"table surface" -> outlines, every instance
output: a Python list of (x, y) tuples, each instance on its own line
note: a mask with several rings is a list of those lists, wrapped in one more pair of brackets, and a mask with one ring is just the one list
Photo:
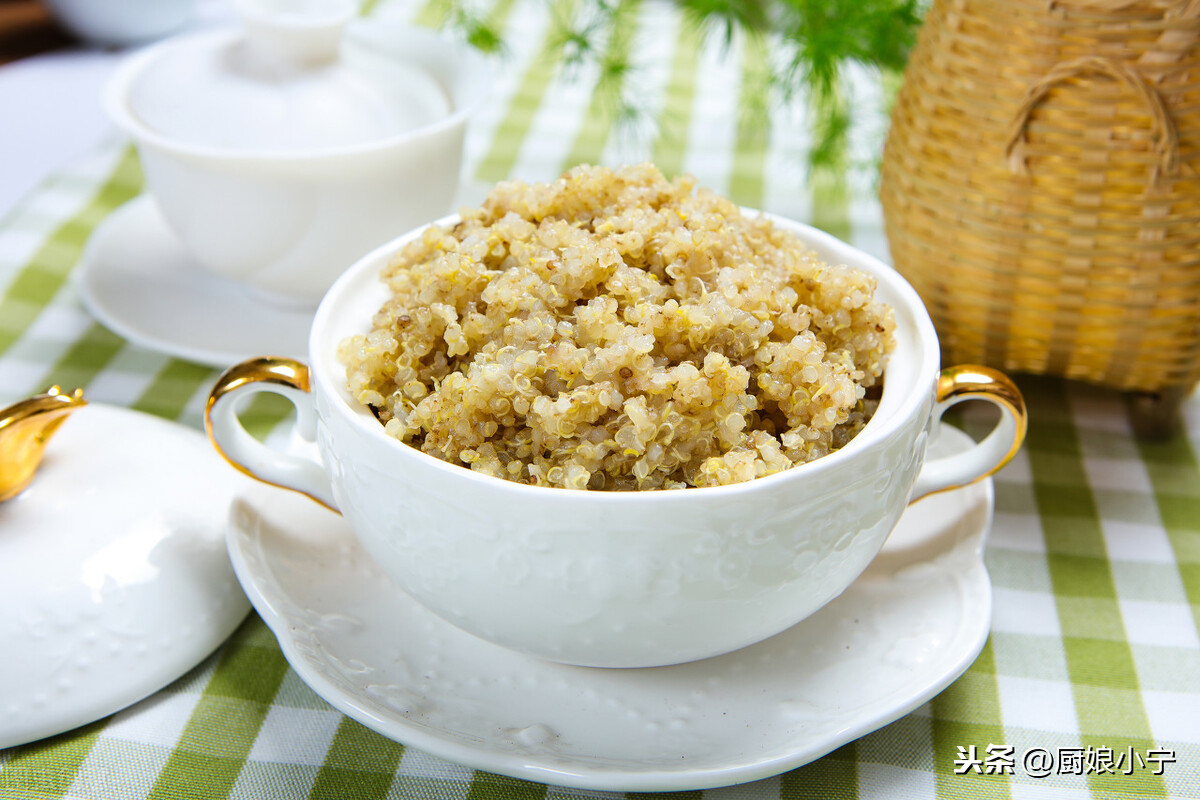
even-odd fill
[[(994, 480), (996, 508), (985, 557), (995, 594), (991, 635), (978, 660), (952, 685), (912, 713), (788, 774), (704, 793), (728, 798), (1200, 797), (1200, 398), (1185, 401), (1180, 433), (1161, 443), (1134, 438), (1126, 400), (1115, 393), (1047, 378), (1019, 378), (1032, 414), (1027, 446)], [(630, 82), (646, 123), (614, 128), (593, 89), (597, 73), (589, 66), (570, 69), (542, 53), (551, 31), (543, 2), (534, 0), (497, 3), (491, 12), (508, 33), (509, 51), (494, 64), (495, 91), (470, 126), (464, 177), (470, 183), (551, 179), (572, 163), (655, 160), (669, 175), (684, 171), (740, 202), (811, 222), (886, 258), (872, 164), (884, 120), (877, 81), (863, 72), (849, 76), (861, 113), (850, 136), (855, 163), (838, 181), (809, 181), (804, 164), (808, 138), (802, 106), (754, 117), (751, 76), (762, 70), (763, 48), (696, 36), (665, 3), (639, 5), (635, 49), (643, 59)], [(265, 624), (254, 613), (219, 651), (161, 692), (107, 719), (45, 741), (0, 751), (0, 797), (8, 798), (597, 797), (606, 793), (547, 786), (462, 768), (381, 737), (329, 707), (297, 678)], [(122, 53), (75, 47), (17, 60), (0, 71), (0, 406), (55, 384), (83, 387), (93, 401), (135, 408), (198, 428), (214, 370), (133, 345), (88, 317), (69, 280), (89, 235), (105, 216), (143, 190), (136, 155), (101, 117), (95, 95)], [(373, 4), (371, 14), (428, 24), (436, 7), (397, 1)], [(229, 19), (221, 1), (202, 2), (198, 25)]]

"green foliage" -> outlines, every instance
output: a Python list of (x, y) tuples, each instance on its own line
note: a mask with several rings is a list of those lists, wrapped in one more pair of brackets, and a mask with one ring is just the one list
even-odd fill
[(776, 26), (790, 52), (790, 60), (785, 70), (787, 88), (801, 83), (819, 96), (835, 92), (841, 65), (850, 61), (885, 70), (902, 70), (921, 18), (917, 0), (781, 0)]
[(597, 70), (596, 95), (614, 123), (621, 124), (635, 123), (641, 116), (631, 79), (637, 68), (631, 56), (637, 9), (641, 0), (551, 0), (552, 28), (550, 46), (560, 51), (567, 68), (578, 67), (585, 63), (595, 64)]
[[(737, 32), (764, 38), (772, 52), (771, 71), (765, 82), (765, 94), (780, 103), (807, 103), (814, 139), (809, 158), (813, 170), (845, 168), (853, 99), (849, 95), (843, 69), (851, 62), (883, 74), (885, 88), (895, 86), (911, 49), (924, 12), (924, 0), (675, 0), (688, 22), (729, 45)], [(611, 111), (613, 122), (637, 119), (635, 55), (631, 46), (638, 3), (673, 0), (545, 0), (550, 3), (554, 30), (550, 44), (559, 52), (568, 68), (590, 63), (598, 67), (597, 92)], [(482, 49), (491, 52), (502, 47), (502, 33), (486, 19), (466, 10), (471, 0), (439, 0), (445, 3), (444, 21)]]
[(922, 17), (919, 0), (780, 0), (776, 25), (785, 51), (788, 55), (786, 64), (776, 76), (776, 85), (785, 100), (790, 100), (801, 90), (805, 91), (812, 111), (814, 141), (809, 157), (811, 166), (816, 169), (844, 167), (847, 136), (851, 124), (850, 108), (842, 75), (842, 67), (850, 61), (887, 74), (902, 72)]
[(503, 46), (503, 40), (499, 32), (484, 19), (477, 17), (466, 17), (462, 22), (462, 27), (465, 32), (466, 41), (478, 50), (489, 54), (499, 52)]
[(742, 30), (759, 32), (768, 28), (768, 16), (769, 0), (679, 0), (678, 4), (684, 12), (690, 23), (706, 29), (719, 28), (723, 30), (723, 37), (727, 45), (731, 42), (735, 30)]
[[(463, 0), (433, 0), (427, 8), (427, 12), (433, 16), (432, 20), (426, 20), (427, 24), (435, 24), (439, 27), (454, 30), (469, 44), (484, 53), (493, 54), (501, 52), (504, 48), (503, 35), (495, 21), (482, 13), (471, 3)], [(364, 6), (363, 14), (369, 14), (376, 0)]]

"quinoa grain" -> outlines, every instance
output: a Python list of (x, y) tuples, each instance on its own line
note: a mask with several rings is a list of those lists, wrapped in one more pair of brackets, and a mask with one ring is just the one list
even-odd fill
[(793, 234), (753, 217), (686, 177), (669, 182), (651, 165), (620, 168), (578, 167), (549, 184), (499, 183), (479, 209), (465, 209), (453, 229), (431, 228), (397, 255), (382, 274), (393, 295), (375, 316), (370, 334), (346, 339), (338, 348), (352, 394), (373, 408), (389, 435), (442, 459), (492, 476), (534, 485), (612, 490), (675, 488), (743, 482), (821, 457), (844, 445), (864, 426), (874, 409), (895, 326), (891, 309), (874, 298), (875, 279), (858, 269), (821, 263)]

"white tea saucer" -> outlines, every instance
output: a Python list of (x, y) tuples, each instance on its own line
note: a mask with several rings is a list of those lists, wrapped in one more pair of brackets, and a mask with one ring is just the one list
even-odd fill
[(114, 211), (97, 227), (90, 238), (73, 277), (83, 304), (95, 318), (114, 332), (139, 345), (202, 364), (223, 368), (254, 356), (275, 355), (299, 358), (306, 356), (308, 334), (315, 308), (291, 307), (264, 300), (250, 290), (200, 267), (190, 258), (174, 236), (152, 196), (142, 194)]
[[(276, 634), (286, 657), (302, 679), (336, 708), (379, 733), (432, 754), (471, 767), (548, 784), (617, 791), (665, 791), (709, 788), (760, 779), (799, 766), (906, 714), (942, 690), (975, 660), (989, 634), (992, 592), (982, 559), (983, 542), (992, 518), (992, 484), (985, 482), (925, 499), (909, 508), (884, 550), (861, 578), (828, 607), (783, 634), (732, 654), (683, 665), (645, 669), (603, 669), (564, 666), (513, 653), (463, 633), (418, 606), (372, 565), (343, 519), (300, 496), (253, 490), (234, 503), (228, 542), (235, 569), (254, 606)], [(941, 441), (966, 439), (958, 430), (946, 429)]]
[(198, 664), (229, 636), (250, 610), (230, 564), (224, 540), (228, 511), (233, 498), (251, 482), (225, 464), (199, 432), (147, 414), (93, 403), (74, 411), (46, 446), (45, 459), (29, 488), (0, 506), (0, 723), (0, 749), (44, 738), (103, 718), (159, 690)]

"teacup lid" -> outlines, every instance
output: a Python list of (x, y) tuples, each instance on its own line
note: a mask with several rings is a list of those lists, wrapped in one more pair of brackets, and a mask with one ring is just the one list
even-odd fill
[(162, 688), (199, 664), (239, 625), (250, 608), (230, 565), (225, 543), (227, 523), (238, 499), (253, 482), (227, 467), (199, 431), (141, 412), (99, 403), (85, 403), (80, 393), (53, 391), (0, 410), (0, 467), (20, 467), (0, 484), (0, 536), (0, 712), (0, 750), (69, 730), (113, 713)]
[(235, 0), (242, 27), (238, 32), (186, 37), (160, 45), (160, 52), (134, 80), (128, 93), (129, 110), (151, 130), (184, 144), (243, 151), (282, 152), (360, 145), (404, 134), (448, 116), (452, 110), (448, 95), (433, 77), (401, 56), (355, 47), (342, 33), (357, 11), (354, 0)]

